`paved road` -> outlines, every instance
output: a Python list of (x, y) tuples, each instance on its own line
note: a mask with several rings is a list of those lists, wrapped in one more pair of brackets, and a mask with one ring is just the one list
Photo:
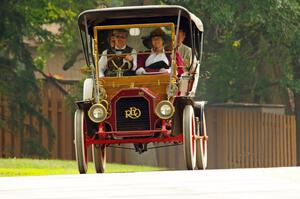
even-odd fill
[(20, 199), (26, 198), (37, 199), (46, 199), (50, 198), (65, 199), (117, 198), (120, 199), (170, 198), (206, 198), (245, 199), (249, 198), (254, 199), (265, 199), (269, 198), (276, 199), (300, 199), (300, 168), (293, 167), (293, 168), (246, 169), (217, 170), (195, 171), (172, 171), (154, 172), (132, 173), (98, 174), (78, 175), (65, 175), (38, 177), (24, 177), (0, 178), (0, 199), (9, 199), (13, 198)]

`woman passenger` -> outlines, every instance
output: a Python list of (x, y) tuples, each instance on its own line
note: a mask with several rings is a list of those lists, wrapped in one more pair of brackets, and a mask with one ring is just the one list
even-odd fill
[[(169, 68), (171, 64), (171, 57), (170, 53), (166, 53), (165, 50), (164, 46), (166, 42), (167, 38), (166, 34), (161, 28), (157, 28), (150, 33), (151, 46), (151, 50), (150, 53), (138, 55), (137, 62), (138, 67), (139, 67), (135, 73), (139, 75), (144, 74), (147, 72), (170, 72)], [(178, 68), (182, 68), (180, 67), (184, 65), (184, 63), (181, 57), (177, 51), (176, 53), (176, 63)], [(178, 70), (178, 75), (184, 73), (180, 71), (180, 74)]]

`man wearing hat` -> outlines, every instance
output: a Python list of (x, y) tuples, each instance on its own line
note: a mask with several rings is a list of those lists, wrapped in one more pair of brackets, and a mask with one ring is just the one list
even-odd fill
[(99, 69), (99, 75), (100, 77), (107, 76), (122, 76), (122, 75), (126, 76), (135, 75), (135, 71), (137, 67), (137, 55), (136, 50), (128, 46), (127, 43), (128, 31), (124, 29), (115, 29), (112, 34), (114, 38), (114, 46), (112, 46), (108, 49), (104, 51), (103, 52), (101, 58), (100, 58), (98, 63)]
[[(170, 53), (166, 53), (165, 50), (164, 45), (165, 45), (168, 38), (166, 34), (161, 28), (157, 28), (151, 32), (150, 35), (151, 46), (151, 50), (149, 53), (145, 54), (140, 54), (137, 61), (139, 67), (135, 73), (139, 75), (144, 74), (147, 72), (169, 72), (169, 68), (171, 63), (171, 58)], [(179, 65), (183, 65), (183, 61), (178, 53), (176, 53), (176, 60), (178, 67)], [(144, 39), (143, 43), (147, 46)]]

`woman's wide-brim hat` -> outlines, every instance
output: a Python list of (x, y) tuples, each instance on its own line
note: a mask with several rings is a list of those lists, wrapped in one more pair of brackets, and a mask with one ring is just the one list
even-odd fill
[(171, 37), (166, 34), (161, 28), (157, 28), (153, 30), (150, 34), (151, 35), (141, 38), (143, 39), (143, 43), (146, 48), (150, 49), (152, 48), (151, 39), (154, 37), (161, 37), (163, 39), (165, 46), (166, 47), (170, 47), (171, 45)]

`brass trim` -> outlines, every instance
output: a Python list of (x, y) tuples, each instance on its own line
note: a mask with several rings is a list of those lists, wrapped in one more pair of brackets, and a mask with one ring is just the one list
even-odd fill
[[(159, 118), (164, 119), (169, 119), (173, 116), (175, 112), (175, 108), (171, 102), (166, 100), (162, 100), (164, 101), (160, 101), (156, 106), (155, 109), (155, 113)], [(172, 110), (171, 114), (169, 116), (165, 116), (161, 115), (160, 111), (160, 107), (163, 105), (166, 104), (170, 105), (170, 106)]]
[[(165, 27), (170, 26), (171, 28), (175, 28), (175, 27), (174, 23), (148, 23), (146, 24), (139, 24), (123, 25), (114, 25), (98, 26), (94, 26), (94, 31), (97, 30), (102, 30), (117, 29), (134, 28), (139, 28), (156, 27)], [(174, 35), (175, 37), (175, 33), (174, 34), (172, 30), (172, 32)], [(175, 29), (173, 29), (174, 31), (175, 32)]]
[(125, 118), (129, 118), (128, 117), (135, 120), (136, 119), (138, 119), (141, 115), (141, 110), (135, 107), (129, 107), (129, 109), (125, 110)]
[[(103, 122), (106, 118), (108, 114), (107, 110), (104, 106), (103, 104), (93, 104), (88, 111), (88, 115), (91, 120), (96, 123), (98, 123)], [(93, 113), (92, 113), (95, 108), (96, 108), (99, 107), (102, 109), (103, 109), (104, 113), (104, 117), (99, 119), (99, 120), (94, 118), (93, 115)]]

